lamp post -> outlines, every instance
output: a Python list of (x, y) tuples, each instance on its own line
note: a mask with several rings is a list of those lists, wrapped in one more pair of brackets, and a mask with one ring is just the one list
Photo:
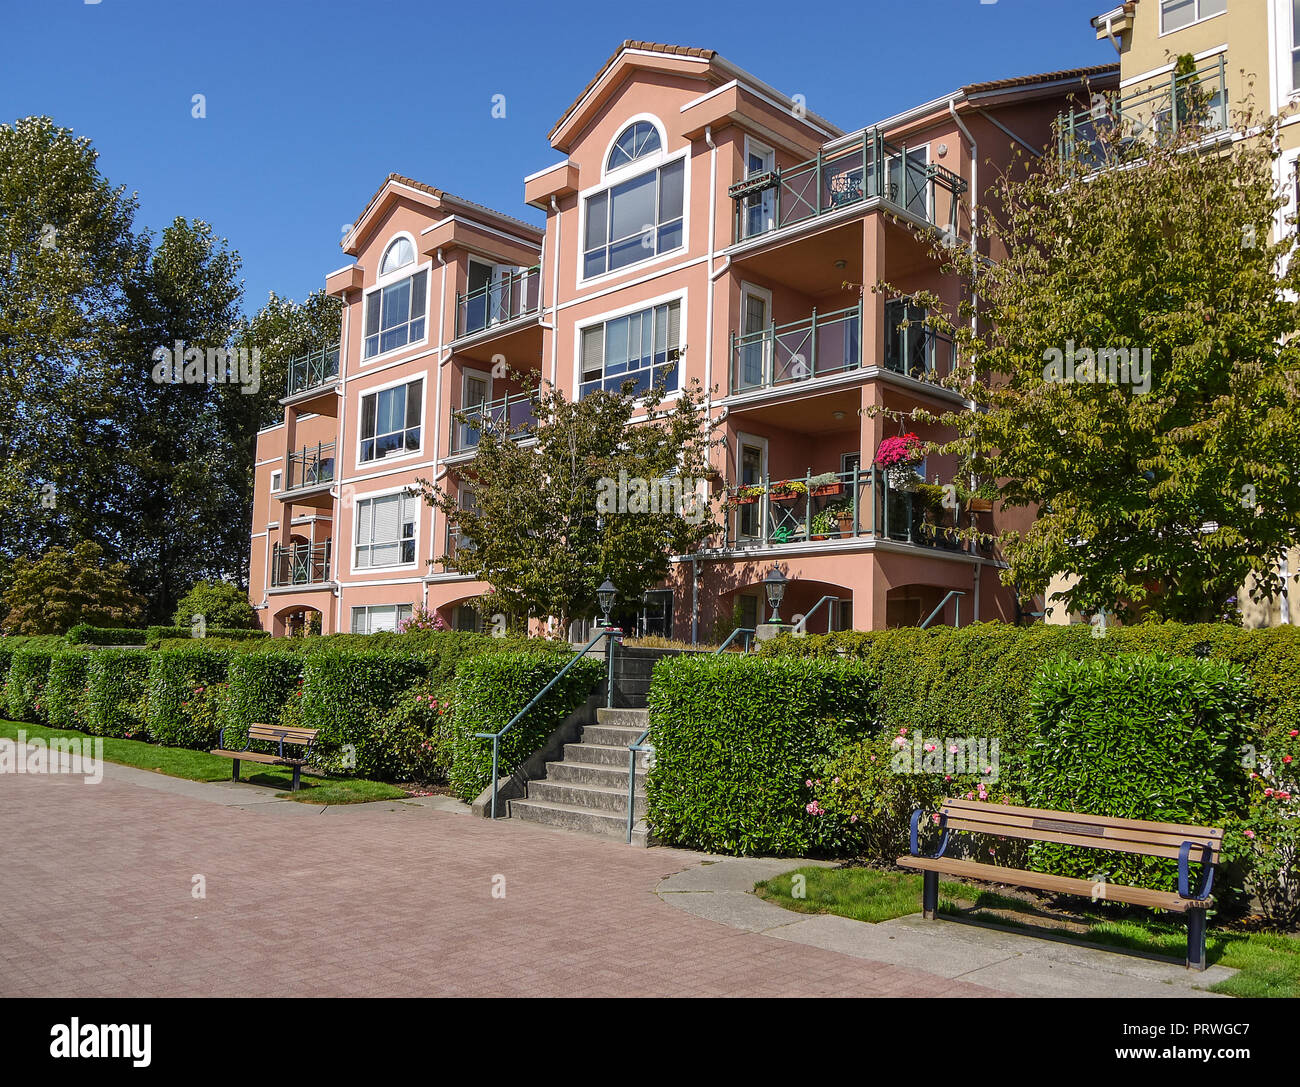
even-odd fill
[(772, 612), (769, 623), (779, 624), (781, 620), (778, 611), (783, 598), (788, 580), (775, 565), (769, 572), (763, 582), (766, 592), (768, 602)]
[(608, 577), (596, 591), (597, 600), (602, 613), (601, 625), (606, 627), (610, 626), (610, 613), (617, 597), (617, 590)]
[(613, 707), (614, 665), (614, 632), (611, 626), (610, 613), (617, 598), (617, 589), (607, 577), (596, 592), (597, 600), (602, 613), (601, 626), (605, 629), (607, 674), (607, 707)]

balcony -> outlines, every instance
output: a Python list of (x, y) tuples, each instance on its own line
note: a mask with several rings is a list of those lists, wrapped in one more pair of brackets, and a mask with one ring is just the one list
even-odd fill
[(273, 549), (271, 564), (271, 586), (275, 588), (324, 584), (330, 580), (331, 556), (332, 541), (328, 539), (319, 544), (299, 544), (286, 547), (276, 544)]
[(337, 379), (339, 373), (340, 345), (336, 344), (328, 347), (322, 347), (290, 361), (289, 365), (286, 400), (319, 387), (331, 384)]
[(470, 336), (540, 313), (540, 265), (501, 277), (483, 287), (467, 293), (457, 293), (456, 339)]
[(834, 150), (820, 149), (817, 156), (797, 165), (753, 175), (731, 186), (728, 193), (736, 202), (733, 238), (738, 242), (774, 232), (877, 199), (919, 219), (939, 226), (937, 192), (940, 188), (950, 193), (948, 229), (956, 230), (957, 197), (967, 190), (967, 183), (952, 171), (924, 159), (917, 151), (891, 144), (877, 130), (865, 130)]
[(533, 411), (531, 397), (526, 393), (519, 393), (463, 409), (470, 421), (458, 422), (454, 414), (451, 421), (451, 454), (469, 452), (477, 448), (483, 431), (489, 429), (505, 432), (520, 440), (530, 436), (526, 431), (521, 433), (521, 428), (535, 424), (537, 420)]
[(1226, 71), (1226, 56), (1222, 54), (1183, 76), (1172, 72), (1162, 84), (1140, 88), (1129, 94), (1097, 95), (1090, 109), (1061, 114), (1057, 119), (1058, 151), (1062, 159), (1096, 169), (1140, 158), (1143, 146), (1173, 140), (1190, 128), (1207, 137), (1228, 131)]
[[(730, 392), (735, 394), (790, 385), (855, 370), (863, 365), (861, 337), (862, 304), (823, 315), (814, 310), (810, 318), (741, 335), (731, 334)], [(920, 379), (933, 379), (950, 374), (954, 359), (953, 340), (924, 325), (925, 311), (899, 300), (887, 303), (883, 364), (886, 369)]]
[(803, 544), (816, 546), (827, 541), (842, 542), (863, 539), (887, 540), (953, 552), (970, 552), (970, 544), (958, 538), (953, 512), (936, 505), (924, 494), (891, 488), (884, 472), (856, 468), (847, 472), (808, 475), (794, 482), (797, 488), (783, 492), (779, 484), (767, 479), (747, 490), (762, 492), (743, 497), (739, 494), (728, 501), (727, 549), (739, 550)]
[(328, 442), (306, 447), (288, 455), (287, 474), (282, 497), (293, 497), (292, 492), (312, 490), (329, 485), (335, 479), (335, 442)]

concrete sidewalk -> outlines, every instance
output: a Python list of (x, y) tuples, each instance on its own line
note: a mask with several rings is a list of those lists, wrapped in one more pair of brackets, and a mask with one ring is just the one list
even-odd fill
[(960, 981), (974, 982), (1016, 995), (1035, 997), (1214, 997), (1206, 989), (1237, 971), (1215, 965), (1203, 972), (1189, 971), (1181, 964), (1122, 951), (1085, 946), (1074, 941), (1027, 934), (985, 924), (944, 919), (926, 922), (919, 913), (875, 924), (837, 916), (800, 914), (755, 896), (754, 884), (813, 862), (785, 859), (717, 858), (672, 875), (656, 888), (662, 900), (688, 913), (747, 931), (851, 956), (913, 968)]

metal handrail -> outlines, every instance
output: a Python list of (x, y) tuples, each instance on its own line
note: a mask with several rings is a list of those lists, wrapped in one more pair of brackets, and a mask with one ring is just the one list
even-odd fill
[[(332, 441), (327, 443), (319, 443), (314, 447), (307, 446), (298, 451), (290, 452), (287, 465), (288, 475), (284, 488), (286, 492), (305, 487), (321, 485), (332, 482), (334, 478), (336, 443)], [(300, 468), (299, 472), (295, 473), (295, 467)]]
[[(541, 311), (540, 264), (521, 271), (510, 273), (471, 292), (457, 292), (457, 338), (468, 336)], [(477, 316), (471, 323), (469, 311), (471, 302), (483, 300), (482, 324), (478, 324)]]
[(941, 611), (949, 599), (956, 597), (954, 623), (954, 630), (960, 627), (960, 598), (966, 594), (962, 590), (950, 590), (943, 598), (933, 611), (920, 625), (920, 629), (925, 629)]
[(748, 652), (754, 636), (756, 632), (754, 628), (737, 627), (731, 632), (720, 646), (715, 650), (713, 655), (720, 655), (739, 634), (745, 636), (745, 648), (744, 652)]
[[(495, 733), (476, 733), (474, 737), (493, 740), (491, 818), (497, 818), (497, 807), (499, 752), (500, 739), (507, 733), (548, 693), (563, 676), (603, 638), (613, 638), (623, 633), (617, 628), (607, 628), (600, 631), (582, 650), (578, 651), (544, 687), (501, 729)], [(608, 651), (610, 665), (610, 699), (612, 703), (612, 641)]]
[(290, 396), (333, 380), (339, 375), (340, 343), (324, 346), (290, 360), (288, 367), (287, 395)]
[[(488, 427), (502, 426), (508, 431), (514, 431), (513, 437), (523, 439), (530, 435), (518, 429), (538, 422), (531, 406), (535, 393), (525, 391), (512, 394), (508, 393), (493, 401), (487, 401), (464, 408), (452, 410), (452, 453), (477, 448), (482, 431)], [(458, 414), (469, 419), (478, 419), (479, 425), (457, 419)]]
[[(730, 386), (733, 393), (759, 388), (767, 388), (858, 369), (862, 362), (861, 330), (862, 326), (862, 304), (820, 315), (814, 308), (809, 318), (778, 325), (773, 322), (768, 327), (744, 334), (731, 333), (731, 363)], [(829, 363), (825, 360), (826, 349), (819, 350), (819, 335), (838, 329), (839, 334), (829, 346), (834, 347)], [(757, 381), (745, 380), (742, 366), (755, 355), (761, 372)]]
[(644, 751), (654, 752), (654, 745), (645, 743), (650, 731), (648, 726), (628, 748), (629, 754), (628, 810), (626, 843), (631, 844), (634, 822), (635, 774), (635, 762), (637, 754)]
[[(823, 595), (792, 629), (792, 633), (796, 634), (805, 632), (808, 619), (826, 602), (838, 602), (840, 597), (832, 595)], [(833, 617), (828, 607), (828, 633), (830, 633)]]
[(288, 585), (317, 584), (329, 581), (332, 538), (321, 542), (297, 544), (286, 547), (277, 543), (272, 548), (271, 587), (282, 587)]

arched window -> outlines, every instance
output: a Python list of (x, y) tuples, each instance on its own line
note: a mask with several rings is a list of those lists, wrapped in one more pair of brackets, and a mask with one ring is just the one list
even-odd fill
[(620, 135), (610, 152), (607, 163), (606, 171), (611, 171), (661, 150), (661, 143), (658, 131), (652, 123), (645, 121), (637, 121), (627, 127)]
[(385, 254), (381, 263), (380, 272), (381, 276), (394, 272), (403, 267), (414, 262), (415, 258), (415, 251), (412, 243), (408, 238), (400, 237), (391, 244)]

